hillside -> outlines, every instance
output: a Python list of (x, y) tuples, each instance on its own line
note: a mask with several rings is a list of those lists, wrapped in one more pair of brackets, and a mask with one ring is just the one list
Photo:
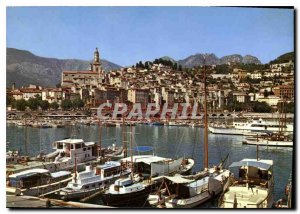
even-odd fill
[(289, 62), (290, 60), (294, 62), (294, 52), (288, 52), (290, 53), (286, 53), (276, 58), (275, 60), (271, 61), (270, 60), (270, 64), (276, 64)]
[[(89, 61), (74, 59), (63, 59), (49, 58), (37, 56), (28, 51), (11, 48), (7, 48), (6, 75), (7, 73), (6, 86), (9, 87), (15, 82), (17, 87), (18, 87), (30, 84), (35, 84), (43, 86), (54, 86), (59, 83), (61, 78), (61, 74), (63, 70), (88, 70), (90, 67), (90, 63)], [(102, 60), (103, 69), (107, 71), (120, 68), (122, 67), (106, 60)]]

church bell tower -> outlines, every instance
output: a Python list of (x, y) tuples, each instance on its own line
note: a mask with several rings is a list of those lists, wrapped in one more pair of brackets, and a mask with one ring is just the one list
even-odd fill
[(99, 52), (97, 47), (94, 53), (94, 59), (92, 64), (91, 65), (91, 69), (93, 72), (102, 73), (102, 69), (100, 61)]

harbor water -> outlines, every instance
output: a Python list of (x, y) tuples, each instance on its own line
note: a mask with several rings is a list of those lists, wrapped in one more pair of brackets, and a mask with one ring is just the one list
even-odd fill
[[(152, 126), (140, 124), (132, 127), (133, 146), (152, 146), (154, 154), (165, 157), (174, 158), (182, 156), (187, 157), (191, 157), (195, 159), (194, 172), (203, 168), (203, 154), (204, 128), (164, 126)], [(42, 152), (47, 153), (52, 151), (52, 142), (66, 138), (80, 138), (87, 142), (90, 141), (99, 141), (99, 126), (93, 126), (77, 125), (72, 127), (58, 128), (43, 128), (21, 127), (7, 124), (6, 131), (7, 141), (6, 150), (18, 150), (24, 155), (34, 156)], [(227, 165), (245, 158), (256, 158), (257, 151), (256, 146), (246, 145), (242, 145), (243, 136), (209, 134), (209, 166), (216, 165), (229, 154)], [(274, 161), (274, 176), (275, 184), (273, 197), (275, 201), (283, 197), (285, 186), (292, 171), (293, 165), (293, 148), (278, 148), (273, 147), (269, 148), (259, 148), (259, 157), (263, 159), (270, 159)], [(102, 127), (102, 146), (110, 146), (114, 144), (121, 147), (122, 131), (122, 127)], [(130, 138), (130, 127), (126, 126), (126, 134), (129, 141)], [(27, 146), (24, 145), (27, 141)]]

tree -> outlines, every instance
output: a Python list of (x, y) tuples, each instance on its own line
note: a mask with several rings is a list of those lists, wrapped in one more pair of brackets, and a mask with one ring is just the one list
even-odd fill
[(144, 66), (142, 62), (143, 61), (139, 61), (138, 66), (140, 68), (144, 68)]
[(178, 68), (178, 66), (176, 62), (175, 61), (173, 68), (175, 70), (179, 69)]
[(16, 103), (16, 109), (20, 111), (24, 111), (25, 110), (27, 106), (27, 102), (23, 99), (19, 100), (17, 100)]
[(181, 71), (182, 71), (182, 65), (180, 63), (179, 66), (178, 70)]
[(266, 90), (264, 90), (264, 97), (268, 97), (269, 96), (269, 92)]
[(253, 107), (253, 111), (255, 112), (264, 113), (271, 113), (272, 111), (272, 107), (270, 106), (265, 102), (259, 102), (257, 101), (252, 103)]
[(8, 95), (7, 97), (6, 95), (6, 106), (11, 105), (13, 106), (16, 101), (14, 97), (12, 95)]
[(50, 107), (55, 110), (56, 110), (60, 107), (59, 106), (57, 102), (54, 102), (50, 104)]
[(41, 100), (40, 106), (42, 109), (43, 110), (48, 110), (50, 106), (49, 102), (47, 100), (43, 100), (42, 102)]
[(66, 111), (64, 110), (70, 110), (72, 107), (72, 101), (67, 99), (65, 100), (63, 100), (61, 104), (61, 105), (62, 110)]
[(145, 63), (145, 68), (148, 69), (149, 69), (149, 62), (147, 60)]
[(28, 107), (32, 110), (35, 111), (33, 110), (37, 110), (40, 105), (40, 103), (39, 98), (35, 97), (37, 98), (32, 98), (31, 96), (27, 102)]
[(78, 96), (77, 98), (73, 100), (72, 105), (74, 108), (78, 109), (84, 107), (84, 103)]

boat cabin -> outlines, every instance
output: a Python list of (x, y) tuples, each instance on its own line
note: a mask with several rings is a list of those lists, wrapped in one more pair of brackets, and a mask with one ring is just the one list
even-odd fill
[(54, 173), (50, 173), (49, 170), (43, 169), (31, 169), (19, 173), (13, 174), (9, 176), (8, 186), (13, 187), (25, 189), (48, 184), (69, 178), (71, 176), (71, 172), (65, 171), (61, 171)]
[(79, 163), (91, 160), (96, 158), (97, 156), (97, 146), (95, 142), (85, 142), (81, 139), (66, 139), (54, 142), (54, 149), (60, 154), (55, 158), (55, 162), (61, 162), (66, 159), (70, 159), (75, 162), (75, 154), (76, 156), (77, 162)]
[(235, 179), (234, 185), (249, 186), (249, 187), (254, 186), (260, 186), (263, 188), (267, 188), (271, 185), (273, 178), (273, 161), (271, 160), (266, 160), (246, 159), (240, 160), (242, 161), (232, 163), (229, 168), (238, 167), (238, 177), (235, 177), (236, 181)]
[(121, 164), (119, 162), (115, 161), (110, 161), (96, 167), (96, 175), (101, 175), (101, 178), (104, 179), (104, 178), (112, 176), (120, 173), (121, 171)]

